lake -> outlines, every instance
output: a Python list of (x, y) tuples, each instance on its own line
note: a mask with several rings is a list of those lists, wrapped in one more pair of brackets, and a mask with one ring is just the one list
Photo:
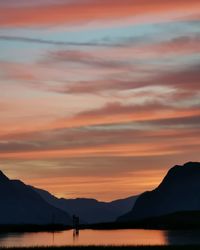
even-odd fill
[(18, 246), (52, 246), (75, 245), (167, 245), (196, 244), (200, 244), (200, 231), (176, 231), (148, 230), (141, 230), (132, 229), (128, 230), (82, 230), (77, 233), (73, 232), (73, 230), (69, 230), (60, 232), (50, 233), (46, 232), (32, 233), (14, 233), (0, 234), (0, 246), (10, 247), (13, 246), (17, 247)]

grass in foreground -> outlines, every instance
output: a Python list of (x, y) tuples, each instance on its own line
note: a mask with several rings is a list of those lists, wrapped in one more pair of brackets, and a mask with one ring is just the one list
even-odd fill
[(8, 248), (4, 248), (0, 247), (0, 250), (85, 250), (107, 250), (111, 249), (112, 250), (121, 250), (119, 249), (126, 250), (169, 250), (200, 250), (200, 245), (189, 245), (185, 246), (72, 246), (54, 247), (20, 247)]

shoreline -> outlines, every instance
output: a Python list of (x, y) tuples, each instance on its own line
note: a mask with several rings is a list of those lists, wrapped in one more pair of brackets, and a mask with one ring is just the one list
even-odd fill
[[(100, 224), (82, 225), (81, 224), (77, 231), (92, 230), (99, 230), (97, 231), (105, 230), (109, 230), (107, 231), (114, 230), (152, 230), (171, 231), (200, 231), (200, 225), (194, 225), (196, 226), (190, 225), (191, 226), (186, 225), (184, 226), (178, 225), (174, 226), (158, 225), (144, 225), (128, 223), (104, 223)], [(0, 234), (7, 233), (21, 233), (52, 232), (61, 232), (63, 231), (74, 230), (74, 228), (70, 226), (58, 225), (0, 225)]]

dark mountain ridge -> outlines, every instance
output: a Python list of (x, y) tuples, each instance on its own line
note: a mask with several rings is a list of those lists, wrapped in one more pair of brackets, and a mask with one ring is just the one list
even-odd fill
[(94, 199), (81, 198), (73, 199), (65, 199), (63, 198), (59, 199), (48, 192), (25, 184), (19, 180), (11, 180), (0, 170), (0, 225), (22, 225), (32, 224), (36, 225), (59, 224), (70, 225), (72, 220), (71, 218), (74, 214), (79, 215), (81, 223), (95, 223), (115, 221), (119, 216), (129, 211), (133, 206), (137, 196), (130, 197), (126, 199), (117, 200), (112, 202), (100, 202)]
[(55, 223), (60, 224), (67, 225), (71, 224), (71, 217), (65, 212), (59, 209), (52, 206), (42, 199), (40, 195), (22, 182), (18, 180), (11, 180), (7, 177), (0, 171), (0, 225), (7, 225), (11, 224), (13, 225), (26, 224), (45, 225)]
[(65, 211), (72, 216), (74, 214), (79, 215), (83, 222), (91, 224), (95, 223), (110, 222), (114, 221), (121, 215), (131, 210), (138, 196), (134, 196), (123, 199), (117, 200), (110, 202), (102, 202), (95, 199), (85, 198), (68, 199), (60, 198), (60, 199), (54, 196), (45, 190), (39, 189), (32, 187), (37, 192), (40, 194), (42, 198), (50, 204), (56, 207)]
[(165, 177), (161, 183), (157, 188), (152, 191), (145, 192), (138, 198), (132, 210), (128, 213), (120, 217), (119, 217), (118, 221), (130, 221), (139, 220), (147, 218), (156, 217), (181, 211), (200, 211), (200, 163), (196, 162), (189, 162), (181, 166), (177, 165), (170, 169)]

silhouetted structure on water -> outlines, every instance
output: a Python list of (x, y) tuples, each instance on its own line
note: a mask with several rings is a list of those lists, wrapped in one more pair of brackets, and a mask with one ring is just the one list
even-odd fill
[(73, 215), (73, 228), (75, 229), (79, 229), (79, 217), (75, 215)]
[(79, 217), (75, 215), (73, 215), (73, 236), (74, 240), (78, 238), (79, 234)]

